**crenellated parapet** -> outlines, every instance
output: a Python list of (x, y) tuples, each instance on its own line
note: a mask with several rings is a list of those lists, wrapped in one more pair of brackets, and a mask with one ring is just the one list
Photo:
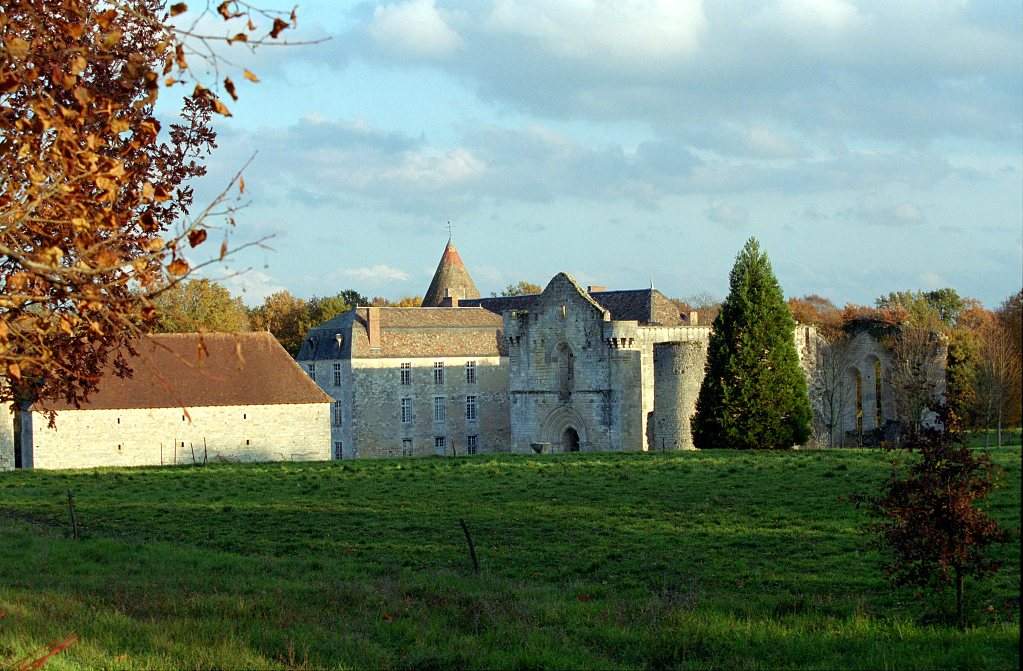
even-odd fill
[(603, 336), (606, 346), (612, 350), (635, 349), (637, 346), (639, 334), (639, 326), (637, 321), (610, 321), (603, 323)]

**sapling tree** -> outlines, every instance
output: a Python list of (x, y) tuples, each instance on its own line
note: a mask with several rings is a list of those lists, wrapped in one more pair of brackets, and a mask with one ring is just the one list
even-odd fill
[(938, 414), (944, 429), (932, 427), (923, 429), (906, 446), (915, 458), (905, 471), (893, 465), (893, 472), (884, 484), (879, 495), (853, 497), (856, 503), (867, 506), (877, 519), (870, 526), (887, 558), (884, 572), (894, 584), (930, 587), (943, 590), (951, 583), (955, 588), (956, 620), (960, 628), (965, 626), (964, 603), (966, 577), (980, 578), (998, 571), (1000, 563), (988, 556), (991, 545), (1007, 541), (1007, 533), (985, 512), (976, 505), (992, 491), (997, 470), (986, 454), (971, 451), (965, 444), (947, 410), (941, 407)]

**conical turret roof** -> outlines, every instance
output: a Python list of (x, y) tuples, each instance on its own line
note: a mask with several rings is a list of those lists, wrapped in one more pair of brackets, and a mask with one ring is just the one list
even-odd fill
[(433, 278), (422, 302), (423, 307), (441, 307), (445, 298), (449, 296), (461, 299), (479, 298), (480, 295), (457, 250), (449, 238)]

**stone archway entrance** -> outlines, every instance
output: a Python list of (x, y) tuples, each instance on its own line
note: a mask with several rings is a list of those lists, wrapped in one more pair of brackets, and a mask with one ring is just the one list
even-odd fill
[(585, 451), (591, 449), (590, 441), (590, 434), (587, 423), (581, 415), (569, 404), (563, 404), (552, 410), (543, 420), (538, 432), (541, 441), (550, 444), (554, 452)]

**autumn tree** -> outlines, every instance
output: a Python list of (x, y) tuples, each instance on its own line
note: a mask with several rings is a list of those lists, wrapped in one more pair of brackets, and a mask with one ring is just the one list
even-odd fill
[[(231, 205), (226, 192), (195, 214), (189, 180), (204, 173), (202, 161), (215, 145), (210, 115), (230, 113), (218, 94), (193, 78), (189, 60), (204, 57), (217, 61), (211, 45), (218, 41), (257, 45), (276, 37), (292, 23), (280, 16), (259, 12), (242, 1), (222, 2), (215, 10), (228, 26), (239, 25), (231, 38), (200, 34), (172, 27), (168, 16), (186, 11), (185, 3), (175, 3), (166, 11), (161, 0), (6, 0), (0, 8), (0, 302), (0, 367), (14, 384), (0, 386), (0, 401), (26, 396), (80, 403), (93, 391), (110, 356), (119, 375), (129, 373), (126, 362), (132, 340), (158, 324), (155, 296), (194, 270), (184, 254), (205, 241), (212, 229), (229, 224)], [(180, 122), (172, 124), (164, 141), (153, 108), (163, 86), (188, 86)], [(237, 89), (228, 76), (218, 87), (234, 98)], [(209, 257), (215, 262), (229, 251), (223, 246)]]
[(964, 444), (952, 418), (939, 409), (940, 429), (934, 428), (922, 430), (905, 446), (913, 450), (915, 459), (904, 472), (895, 468), (878, 495), (859, 495), (853, 498), (859, 504), (865, 504), (878, 519), (871, 525), (887, 558), (885, 571), (894, 584), (924, 586), (943, 589), (951, 583), (955, 586), (956, 620), (960, 627), (965, 626), (964, 603), (965, 578), (979, 578), (997, 571), (1000, 564), (986, 555), (990, 546), (1007, 540), (1007, 534), (976, 504), (985, 498), (994, 486), (995, 469), (987, 455), (974, 453)]
[(277, 292), (267, 297), (262, 305), (249, 311), (249, 315), (253, 328), (270, 331), (292, 356), (297, 356), (306, 333), (312, 328), (359, 305), (369, 305), (371, 301), (353, 289), (349, 289), (332, 296), (316, 297), (306, 300), (294, 296), (286, 291)]
[(837, 329), (841, 327), (841, 313), (831, 300), (816, 294), (810, 294), (799, 298), (793, 297), (788, 300), (787, 304), (792, 315), (796, 322), (831, 329)]
[(177, 284), (158, 295), (154, 302), (159, 315), (159, 321), (154, 331), (167, 333), (202, 332), (234, 332), (250, 330), (250, 324), (247, 310), (241, 299), (233, 296), (227, 288), (208, 279), (193, 279)]
[(926, 291), (906, 291), (892, 292), (877, 299), (876, 306), (881, 309), (901, 309), (906, 312), (908, 321), (914, 326), (936, 330), (950, 329), (955, 326), (962, 311), (971, 305), (972, 301), (962, 298), (955, 289), (948, 288)]
[(929, 328), (906, 325), (902, 325), (884, 339), (890, 355), (889, 365), (885, 371), (886, 380), (892, 389), (896, 413), (906, 436), (912, 442), (923, 427), (924, 423), (934, 419), (932, 415), (944, 390), (945, 360), (947, 349), (947, 340), (945, 336)]
[(249, 311), (249, 316), (252, 327), (257, 330), (265, 330), (271, 332), (286, 350), (294, 356), (298, 353), (306, 331), (307, 319), (306, 301), (296, 297), (287, 291), (278, 291), (266, 297), (263, 304)]
[(1018, 388), (1023, 371), (1018, 347), (1012, 341), (1011, 333), (1000, 320), (993, 319), (979, 331), (979, 355), (977, 359), (975, 378), (975, 400), (984, 422), (985, 428), (995, 425), (998, 446), (1002, 446), (1002, 433), (1007, 419), (1017, 408), (1013, 407), (1018, 396)]
[(382, 296), (374, 296), (370, 302), (370, 306), (385, 307), (422, 307), (423, 296), (404, 296), (397, 299), (389, 299)]
[(522, 280), (516, 283), (507, 285), (499, 294), (502, 297), (508, 297), (539, 294), (543, 291), (543, 287), (525, 280)]
[(768, 259), (756, 240), (751, 238), (739, 254), (730, 275), (730, 290), (714, 323), (709, 343), (705, 376), (699, 392), (692, 428), (694, 443), (701, 448), (786, 448), (805, 443), (810, 435), (811, 412), (804, 373), (800, 367), (794, 339), (794, 323)]
[[(1016, 361), (1023, 361), (1023, 289), (1005, 300), (997, 310), (996, 314), (1007, 336), (1007, 340), (1014, 349)], [(1023, 412), (1023, 376), (1018, 376), (1010, 389), (1005, 420), (1008, 426), (1020, 426)]]

